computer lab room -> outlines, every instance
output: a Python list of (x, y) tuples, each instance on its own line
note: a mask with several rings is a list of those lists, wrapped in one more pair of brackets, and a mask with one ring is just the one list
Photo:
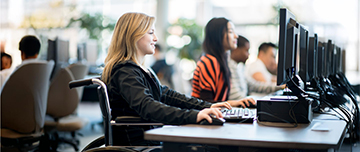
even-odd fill
[(1, 69), (0, 73), (1, 119), (1, 152), (208, 152), (360, 152), (360, 0), (300, 0), (144, 0), (0, 0), (0, 27)]

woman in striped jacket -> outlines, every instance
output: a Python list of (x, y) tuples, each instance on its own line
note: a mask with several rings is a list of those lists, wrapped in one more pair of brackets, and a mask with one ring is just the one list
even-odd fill
[(238, 35), (234, 32), (235, 27), (232, 22), (225, 18), (212, 18), (207, 24), (205, 28), (205, 38), (203, 44), (204, 55), (200, 59), (197, 63), (197, 66), (194, 72), (192, 92), (191, 96), (199, 98), (210, 102), (214, 102), (227, 101), (231, 106), (238, 107), (238, 106), (247, 107), (251, 104), (256, 104), (253, 98), (245, 98), (241, 100), (228, 100), (230, 89), (230, 78), (231, 74), (227, 63), (228, 51), (237, 48), (237, 39)]

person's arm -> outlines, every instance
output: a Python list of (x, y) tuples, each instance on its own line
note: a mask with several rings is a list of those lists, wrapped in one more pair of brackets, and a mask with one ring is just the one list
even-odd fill
[(241, 89), (241, 85), (242, 83), (246, 83), (246, 81), (244, 82), (242, 82), (246, 79), (241, 79), (240, 74), (245, 74), (237, 67), (241, 65), (239, 65), (234, 61), (230, 59), (228, 62), (228, 65), (231, 73), (231, 77), (230, 84), (231, 82), (230, 93), (228, 99), (231, 100), (237, 100), (245, 98), (247, 93), (247, 88)]
[(247, 80), (249, 91), (250, 92), (264, 93), (268, 94), (285, 88), (285, 86), (284, 85), (280, 86), (265, 84), (267, 83), (258, 82), (252, 79), (250, 79), (248, 78)]
[(168, 87), (163, 85), (162, 88), (162, 94), (161, 101), (162, 101), (167, 104), (178, 107), (182, 108), (191, 109), (196, 109), (201, 110), (205, 108), (209, 108), (224, 107), (231, 109), (231, 105), (226, 102), (221, 102), (211, 103), (205, 100), (204, 102), (204, 100), (192, 97), (188, 97), (178, 92), (168, 88)]
[(261, 72), (254, 72), (256, 73), (252, 74), (252, 78), (257, 81), (266, 83), (266, 80), (264, 76)]
[(147, 87), (148, 81), (142, 74), (141, 71), (136, 69), (133, 67), (124, 67), (119, 69), (114, 73), (113, 77), (115, 85), (120, 88), (119, 93), (134, 111), (143, 119), (157, 122), (161, 122), (165, 124), (183, 124), (196, 123), (199, 111), (194, 109), (181, 109), (177, 107), (173, 107), (164, 103), (158, 101), (154, 99), (152, 92), (157, 90), (152, 90)]
[[(151, 90), (148, 85), (149, 85), (148, 80), (144, 76), (141, 71), (134, 68), (125, 67), (117, 70), (112, 77), (112, 78), (116, 80), (112, 80), (120, 90), (118, 92), (125, 101), (129, 104), (130, 108), (134, 110), (143, 119), (157, 122), (161, 122), (165, 124), (190, 124), (197, 123), (203, 119), (211, 119), (209, 115), (213, 114), (221, 119), (222, 116), (218, 108), (206, 108), (201, 110), (182, 108), (171, 106), (162, 102), (155, 100), (152, 93), (157, 90)], [(203, 101), (196, 104), (190, 105), (189, 107), (197, 106), (202, 108), (207, 107), (214, 106), (209, 103)], [(190, 100), (196, 101), (192, 99)]]
[(162, 92), (161, 101), (169, 105), (178, 107), (182, 108), (191, 109), (196, 109), (201, 110), (205, 108), (210, 108), (212, 104), (203, 100), (196, 98), (192, 97), (188, 97), (183, 94), (173, 90), (164, 85), (162, 85), (161, 88)]

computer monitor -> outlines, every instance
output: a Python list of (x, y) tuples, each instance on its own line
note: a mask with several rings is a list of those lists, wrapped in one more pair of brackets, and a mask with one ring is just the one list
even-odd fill
[(57, 50), (58, 60), (61, 64), (66, 66), (67, 65), (69, 64), (69, 58), (70, 60), (69, 51), (69, 41), (59, 39), (58, 37), (56, 40), (56, 45), (57, 49), (55, 50)]
[(322, 77), (326, 76), (324, 75), (325, 71), (324, 73), (325, 69), (324, 71), (325, 61), (324, 63), (325, 59), (324, 60), (325, 56), (325, 46), (324, 48), (323, 43), (319, 42), (318, 44), (317, 55), (317, 72), (316, 72), (318, 77)]
[(86, 58), (87, 62), (90, 66), (98, 66), (97, 61), (99, 57), (98, 45), (97, 42), (92, 40), (88, 40), (86, 43), (85, 47), (85, 51), (84, 56)]
[[(305, 28), (301, 27), (301, 25), (296, 22), (295, 17), (291, 12), (284, 8), (280, 9), (279, 41), (278, 60), (278, 64), (277, 85), (285, 84), (291, 92), (287, 91), (283, 91), (283, 95), (286, 95), (285, 99), (281, 101), (276, 98), (265, 99), (263, 100), (258, 100), (257, 105), (257, 115), (259, 121), (296, 123), (308, 123), (312, 121), (313, 114), (311, 101), (306, 98), (306, 94), (303, 83), (296, 70), (299, 65), (297, 63), (300, 59), (299, 54), (297, 53), (300, 48), (299, 43), (301, 43), (299, 37), (299, 31), (302, 29), (305, 36), (303, 44), (305, 49), (307, 49), (306, 40), (308, 36), (306, 36)], [(293, 98), (294, 95), (297, 98)], [(289, 97), (288, 95), (293, 96)], [(299, 58), (297, 61), (297, 57)]]
[(304, 28), (304, 27), (300, 25), (299, 48), (300, 49), (299, 56), (299, 75), (303, 82), (308, 82), (310, 81), (309, 70), (313, 63), (309, 57), (310, 56), (309, 45), (309, 39), (308, 30)]
[(318, 77), (317, 72), (317, 53), (318, 43), (318, 39), (317, 34), (313, 34), (315, 35), (313, 37), (309, 37), (309, 41), (308, 58), (308, 75), (310, 79), (315, 78), (313, 77)]
[(79, 43), (77, 46), (77, 58), (78, 62), (81, 62), (86, 61), (86, 43)]
[(342, 69), (342, 64), (341, 66), (342, 62), (342, 52), (340, 47), (336, 46), (335, 50), (334, 59), (334, 63), (333, 68), (334, 66), (334, 72), (337, 73), (343, 72)]
[(295, 77), (296, 71), (296, 53), (297, 49), (298, 39), (299, 24), (296, 22), (295, 17), (291, 12), (286, 9), (280, 9), (280, 15), (279, 36), (279, 41), (278, 62), (278, 63), (277, 85), (280, 85), (285, 84), (291, 80), (294, 75)]
[(61, 69), (61, 67), (67, 66), (69, 63), (69, 41), (61, 40), (57, 38), (54, 40), (52, 40), (48, 39), (47, 59), (48, 60), (53, 60), (55, 64), (53, 70), (51, 74), (50, 79), (52, 79), (55, 74)]
[(334, 45), (332, 41), (333, 40), (328, 40), (327, 44), (326, 42), (325, 53), (325, 69), (326, 69), (325, 73), (325, 77), (329, 77), (329, 76), (334, 74), (333, 69), (333, 61), (334, 49)]

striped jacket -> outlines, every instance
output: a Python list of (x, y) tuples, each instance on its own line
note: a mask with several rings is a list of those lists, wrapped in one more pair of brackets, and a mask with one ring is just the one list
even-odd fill
[(224, 74), (220, 69), (220, 65), (215, 57), (211, 55), (207, 54), (203, 56), (202, 56), (198, 62), (197, 61), (197, 66), (194, 72), (193, 78), (192, 91), (191, 96), (212, 102), (225, 101), (228, 99), (229, 89), (230, 89), (225, 82), (224, 78)]

